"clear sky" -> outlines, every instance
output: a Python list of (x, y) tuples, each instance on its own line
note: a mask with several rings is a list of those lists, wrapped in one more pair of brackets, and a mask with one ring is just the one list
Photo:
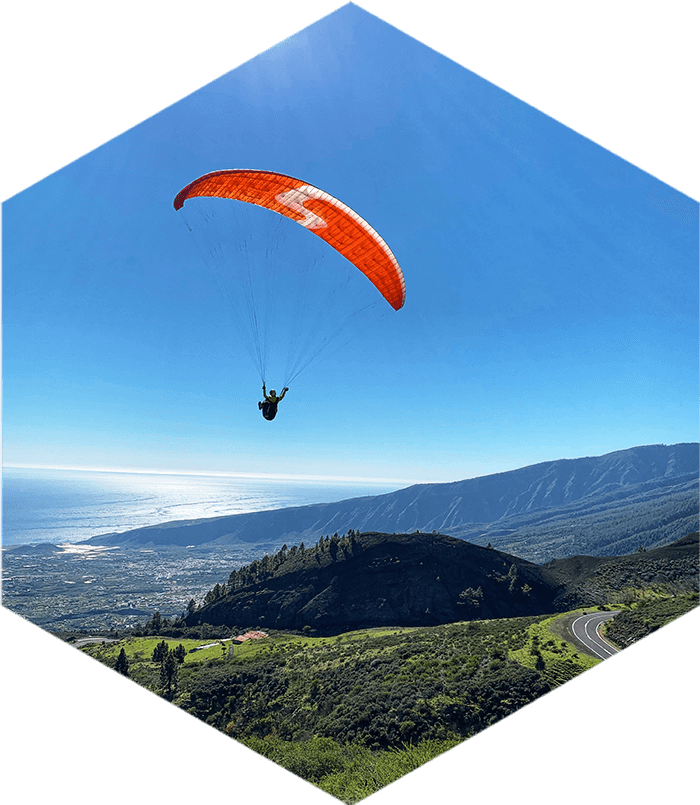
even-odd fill
[[(348, 6), (277, 45), (6, 201), (3, 206), (4, 461), (8, 464), (329, 475), (415, 480), (455, 480), (550, 459), (598, 454), (639, 444), (696, 440), (698, 211), (696, 202), (356, 6)], [(202, 173), (228, 167), (262, 167), (297, 176), (332, 193), (358, 211), (384, 236), (404, 269), (407, 303), (328, 360), (311, 367), (295, 382), (274, 423), (265, 423), (258, 412), (259, 377), (231, 328), (225, 308), (171, 202), (178, 190)]]

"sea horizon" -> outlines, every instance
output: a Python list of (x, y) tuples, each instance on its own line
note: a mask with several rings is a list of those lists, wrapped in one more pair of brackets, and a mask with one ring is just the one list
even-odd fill
[(392, 484), (407, 485), (433, 483), (450, 483), (446, 481), (430, 479), (402, 479), (378, 477), (268, 473), (233, 471), (214, 471), (183, 469), (159, 468), (99, 467), (65, 466), (30, 464), (2, 463), (2, 470), (10, 469), (35, 470), (51, 470), (71, 472), (128, 474), (141, 475), (172, 475), (179, 476), (240, 478), (270, 480), (309, 481), (335, 483), (381, 484), (379, 485)]
[(330, 502), (390, 492), (408, 484), (377, 479), (220, 473), (69, 468), (2, 465), (2, 543), (4, 547), (22, 545), (75, 543), (100, 535), (118, 533), (171, 521), (199, 519)]

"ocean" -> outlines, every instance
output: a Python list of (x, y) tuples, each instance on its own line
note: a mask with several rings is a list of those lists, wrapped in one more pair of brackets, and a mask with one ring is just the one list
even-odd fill
[(350, 482), (227, 476), (16, 468), (4, 467), (2, 473), (2, 542), (4, 546), (42, 543), (61, 544), (78, 542), (97, 535), (123, 531), (174, 520), (193, 519), (336, 501), (359, 496), (380, 494), (400, 488), (400, 484), (354, 481)]

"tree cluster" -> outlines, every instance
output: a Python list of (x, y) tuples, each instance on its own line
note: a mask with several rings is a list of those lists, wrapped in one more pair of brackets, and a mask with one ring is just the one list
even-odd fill
[(212, 664), (191, 674), (183, 683), (180, 704), (194, 715), (239, 739), (273, 735), (287, 741), (301, 741), (314, 735), (331, 738), (340, 744), (356, 743), (374, 750), (401, 747), (406, 741), (464, 739), (551, 689), (539, 669), (527, 668), (508, 658), (508, 650), (524, 646), (529, 618), (398, 632), (359, 640), (339, 639), (310, 649), (294, 643), (273, 646), (245, 663)]
[(163, 639), (154, 649), (151, 658), (152, 662), (160, 665), (160, 686), (166, 698), (172, 699), (178, 688), (178, 666), (183, 664), (186, 654), (184, 646), (180, 644), (172, 650)]
[(266, 581), (279, 571), (282, 566), (291, 567), (309, 557), (329, 555), (333, 561), (350, 557), (357, 548), (356, 538), (360, 534), (352, 529), (340, 537), (337, 533), (320, 537), (315, 544), (307, 546), (302, 542), (289, 548), (285, 543), (278, 552), (271, 555), (265, 554), (262, 558), (231, 572), (226, 584), (217, 584), (205, 594), (203, 601), (204, 605), (211, 603), (239, 589)]

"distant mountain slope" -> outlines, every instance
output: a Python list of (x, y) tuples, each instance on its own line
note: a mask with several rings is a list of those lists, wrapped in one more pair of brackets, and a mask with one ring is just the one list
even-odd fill
[(504, 518), (489, 524), (470, 525), (450, 530), (452, 535), (481, 544), (488, 544), (538, 563), (579, 553), (602, 556), (612, 556), (633, 553), (638, 547), (657, 548), (698, 529), (698, 486), (697, 473), (690, 476), (657, 480), (603, 492), (560, 507)]
[[(167, 544), (177, 545), (230, 544), (237, 542), (291, 543), (354, 530), (405, 533), (434, 530), (484, 544), (488, 541), (539, 562), (584, 550), (577, 543), (577, 523), (581, 524), (587, 552), (604, 553), (609, 545), (618, 546), (622, 537), (636, 539), (635, 535), (613, 529), (595, 545), (591, 539), (591, 528), (599, 534), (600, 517), (624, 504), (629, 507), (620, 520), (621, 524), (632, 522), (656, 545), (697, 529), (697, 488), (699, 449), (698, 443), (638, 447), (590, 458), (566, 459), (538, 464), (513, 471), (451, 483), (421, 484), (383, 495), (349, 499), (344, 501), (191, 521), (176, 521), (117, 534), (96, 536), (85, 542), (104, 545)], [(561, 515), (544, 551), (540, 546), (543, 536), (540, 526), (546, 519), (551, 527), (553, 515)], [(521, 539), (513, 537), (522, 528)], [(660, 531), (657, 514), (662, 514)]]

